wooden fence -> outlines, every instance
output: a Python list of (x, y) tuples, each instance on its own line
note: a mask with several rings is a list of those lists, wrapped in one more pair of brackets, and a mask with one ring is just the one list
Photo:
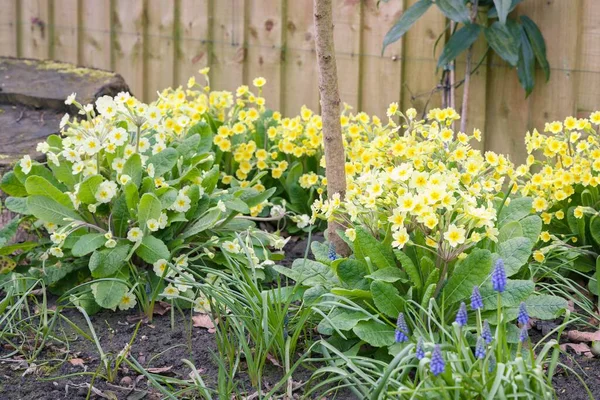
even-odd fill
[[(0, 0), (0, 55), (62, 60), (88, 66), (114, 70), (123, 75), (136, 95), (148, 101), (156, 97), (156, 91), (168, 86), (183, 84), (202, 67), (211, 66), (211, 87), (230, 90), (259, 76), (267, 78), (266, 97), (270, 107), (281, 110), (287, 115), (296, 114), (303, 104), (318, 110), (318, 95), (312, 11), (312, 0)], [(490, 57), (472, 80), (469, 128), (478, 127), (485, 133), (483, 146), (487, 149), (509, 153), (516, 162), (524, 159), (523, 135), (531, 127), (543, 128), (543, 121), (563, 118), (568, 115), (584, 115), (600, 107), (600, 8), (595, 0), (525, 0), (516, 11), (528, 15), (540, 25), (546, 40), (552, 72), (550, 82), (545, 83), (540, 72), (536, 75), (537, 84), (532, 95), (526, 99), (515, 72), (498, 59)], [(433, 7), (403, 38), (380, 55), (382, 39), (391, 25), (415, 0), (392, 0), (377, 7), (377, 0), (335, 0), (335, 38), (342, 100), (360, 110), (383, 116), (388, 102), (398, 101), (404, 109), (411, 107), (419, 109), (440, 105), (440, 92), (435, 90), (438, 80), (434, 50), (437, 37), (447, 26), (447, 20)], [(460, 59), (457, 64), (457, 79), (461, 79), (464, 63)], [(435, 49), (437, 55), (443, 46), (443, 39)], [(482, 42), (478, 51), (486, 50)]]

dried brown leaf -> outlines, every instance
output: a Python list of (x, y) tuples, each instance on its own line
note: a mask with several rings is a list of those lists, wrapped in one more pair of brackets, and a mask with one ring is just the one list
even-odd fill
[(576, 330), (572, 330), (567, 333), (568, 339), (575, 342), (585, 342), (600, 341), (600, 331), (590, 332), (584, 332)]

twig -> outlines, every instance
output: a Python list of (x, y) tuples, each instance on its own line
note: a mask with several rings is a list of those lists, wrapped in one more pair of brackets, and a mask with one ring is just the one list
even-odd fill
[(16, 123), (19, 123), (22, 119), (24, 114), (24, 110), (21, 110), (21, 112), (19, 116), (16, 121)]

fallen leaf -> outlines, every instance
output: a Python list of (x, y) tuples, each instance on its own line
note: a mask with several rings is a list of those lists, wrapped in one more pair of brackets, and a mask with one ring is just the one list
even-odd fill
[(194, 327), (207, 328), (209, 333), (213, 333), (217, 330), (215, 330), (215, 326), (211, 318), (206, 314), (197, 314), (192, 317)]
[(268, 353), (266, 357), (272, 364), (278, 367), (282, 367), (281, 365), (275, 357), (269, 353)]
[(567, 336), (569, 340), (577, 342), (591, 342), (600, 340), (600, 331), (590, 332), (583, 332), (576, 330), (568, 331)]
[(147, 368), (147, 370), (148, 372), (156, 374), (163, 374), (169, 371), (174, 367), (172, 365), (167, 367), (163, 367)]
[(154, 304), (153, 314), (158, 315), (163, 315), (167, 313), (171, 308), (171, 304), (164, 302), (160, 301)]
[(593, 358), (593, 352), (592, 354), (591, 349), (587, 344), (581, 343), (566, 343), (560, 345), (561, 350), (566, 351), (567, 351), (567, 348), (571, 348), (577, 355), (584, 355), (584, 356), (589, 358)]
[(69, 360), (69, 363), (74, 366), (78, 366), (85, 367), (84, 362), (84, 360), (80, 358), (73, 358)]

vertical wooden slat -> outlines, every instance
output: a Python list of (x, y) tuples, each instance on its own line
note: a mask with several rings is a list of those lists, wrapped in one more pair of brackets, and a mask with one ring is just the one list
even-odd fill
[(3, 12), (0, 12), (0, 56), (17, 56), (17, 25), (16, 25), (18, 18), (15, 0), (0, 0), (0, 8)]
[(78, 53), (78, 41), (79, 31), (78, 22), (79, 4), (78, 0), (58, 0), (53, 2), (54, 6), (53, 53), (53, 59), (77, 64), (79, 60)]
[(285, 61), (286, 65), (284, 83), (282, 87), (285, 98), (285, 109), (281, 111), (286, 115), (298, 114), (303, 104), (315, 111), (319, 110), (318, 80), (314, 39), (315, 32), (313, 19), (312, 2), (308, 1), (287, 0), (287, 17), (286, 28)]
[(600, 9), (596, 0), (583, 0), (581, 21), (579, 25), (581, 29), (581, 34), (579, 50), (579, 64), (578, 89), (577, 96), (578, 102), (577, 106), (579, 115), (586, 116), (591, 112), (600, 109)]
[(144, 39), (144, 45), (146, 49), (146, 56), (147, 72), (145, 84), (147, 88), (146, 95), (146, 100), (151, 101), (157, 98), (156, 92), (171, 86), (174, 84), (174, 64), (172, 61), (175, 55), (175, 50), (173, 34), (174, 15), (175, 9), (173, 0), (148, 0), (147, 9), (148, 22), (146, 35)]
[(176, 74), (177, 80), (176, 85), (185, 85), (189, 77), (194, 75), (198, 76), (198, 70), (209, 65), (211, 48), (210, 27), (211, 20), (209, 0), (181, 0), (179, 7), (178, 37), (178, 41), (176, 53)]
[(248, 23), (247, 31), (248, 35), (247, 41), (248, 45), (247, 56), (246, 82), (251, 82), (255, 77), (262, 76), (267, 80), (267, 84), (263, 87), (263, 96), (266, 100), (269, 108), (279, 110), (280, 88), (281, 58), (282, 0), (254, 0), (249, 8)]
[[(545, 122), (551, 120), (560, 120), (576, 113), (577, 73), (573, 70), (577, 70), (578, 38), (581, 0), (569, 1), (552, 0), (540, 2), (524, 2), (521, 10), (538, 24), (546, 41), (548, 60), (553, 70), (549, 82), (545, 84), (542, 71), (538, 70), (536, 74), (536, 85), (531, 96), (530, 120), (530, 128), (535, 127), (542, 130)], [(521, 154), (520, 149), (514, 149), (517, 155)], [(524, 96), (523, 91), (520, 96)]]
[(377, 115), (385, 121), (385, 115), (388, 105), (392, 102), (399, 102), (402, 64), (402, 40), (387, 47), (385, 54), (381, 57), (381, 50), (384, 36), (401, 14), (403, 9), (403, 1), (393, 1), (386, 3), (380, 3), (377, 8), (377, 0), (369, 0), (364, 2), (362, 23), (363, 41), (361, 52), (361, 87), (362, 97), (359, 109), (368, 113)]
[(361, 31), (360, 27), (361, 19), (361, 2), (357, 0), (334, 0), (333, 9), (334, 36), (338, 77), (340, 95), (341, 101), (347, 103), (354, 108), (353, 112), (357, 112), (360, 87), (359, 83), (360, 77), (360, 39)]
[[(426, 108), (439, 107), (441, 103), (441, 92), (434, 91), (440, 80), (440, 75), (436, 73), (437, 59), (444, 45), (443, 38), (438, 42), (436, 55), (433, 51), (439, 35), (443, 33), (446, 26), (446, 20), (443, 15), (436, 7), (432, 6), (411, 28), (405, 35), (403, 39), (403, 64), (401, 88), (402, 96), (402, 110), (413, 107), (420, 113)], [(406, 0), (406, 9), (414, 4), (418, 0)]]
[(47, 59), (49, 55), (49, 19), (48, 4), (47, 0), (22, 0), (20, 6), (21, 10), (21, 14), (19, 19), (22, 51), (21, 56), (28, 58)]
[(144, 85), (143, 35), (144, 13), (144, 1), (116, 0), (114, 14), (112, 20), (115, 38), (112, 44), (115, 54), (114, 65), (116, 72), (120, 73), (128, 84), (134, 95), (141, 99), (146, 97), (147, 91)]
[(111, 36), (110, 31), (111, 27), (110, 0), (82, 0), (81, 5), (81, 23), (79, 35), (81, 35), (82, 49), (80, 56), (81, 63), (85, 66), (106, 69), (111, 69)]
[(234, 90), (243, 83), (245, 75), (244, 70), (246, 59), (246, 31), (245, 27), (246, 17), (245, 13), (246, 9), (246, 4), (244, 0), (216, 0), (213, 5), (213, 16), (214, 20), (212, 26), (213, 31), (212, 35), (213, 39), (213, 65), (211, 65), (211, 86), (217, 90)]

